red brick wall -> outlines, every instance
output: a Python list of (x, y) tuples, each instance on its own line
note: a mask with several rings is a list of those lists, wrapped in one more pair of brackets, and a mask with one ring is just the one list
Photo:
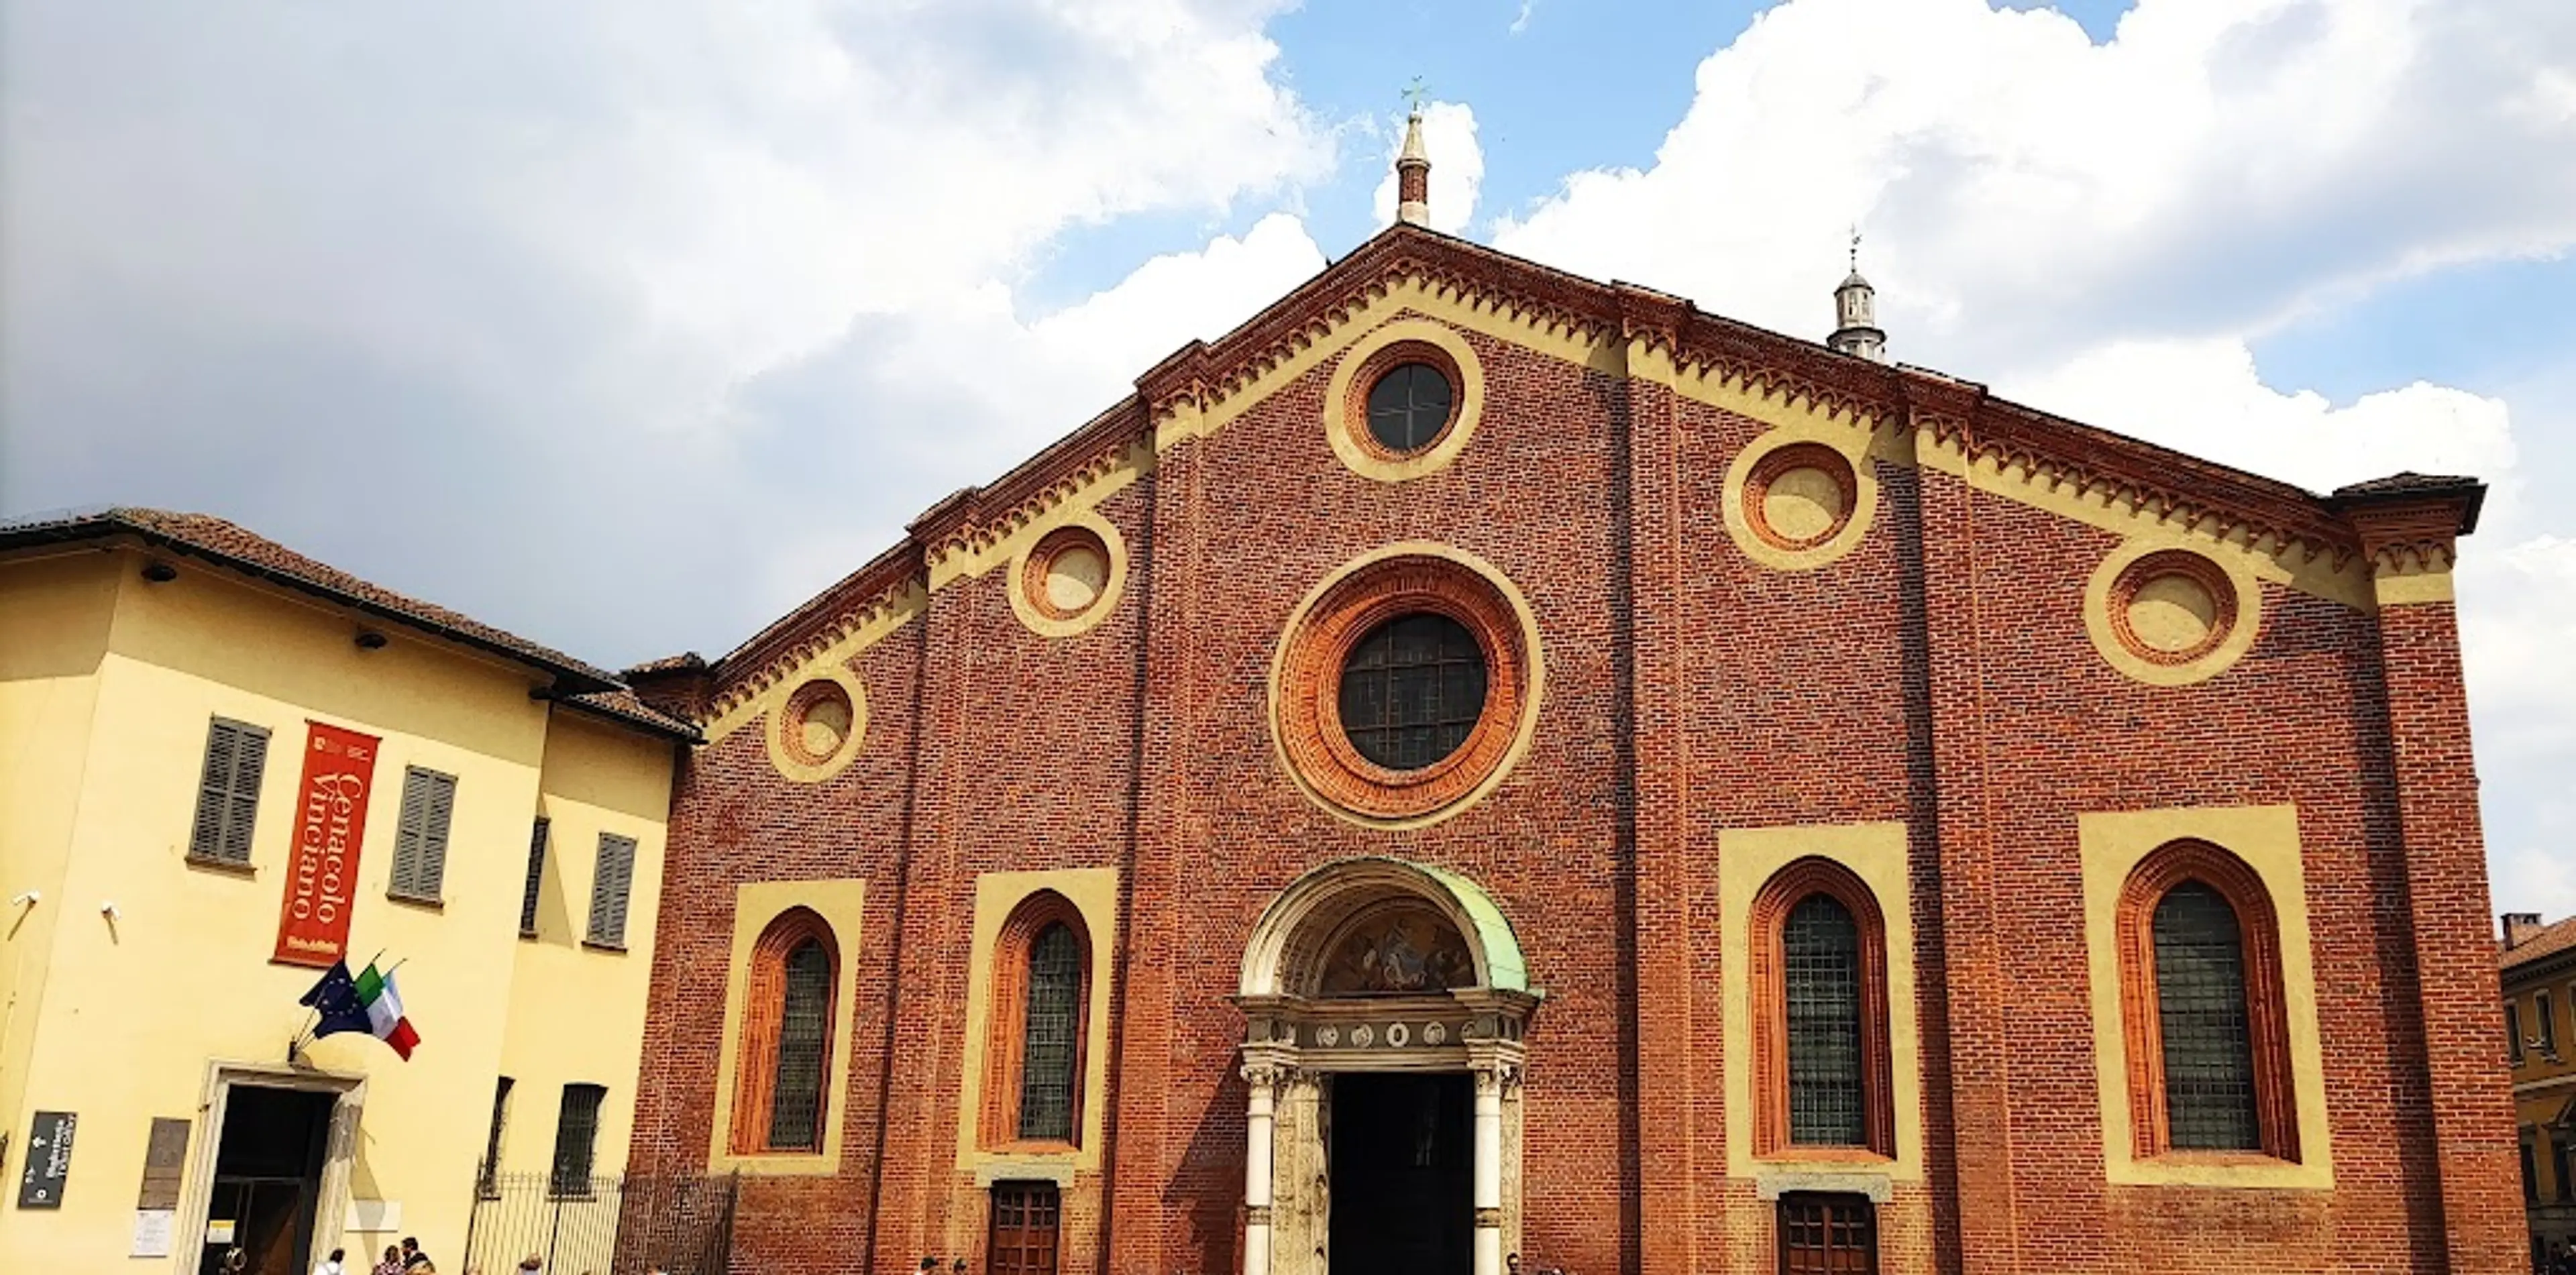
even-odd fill
[[(2082, 630), (2081, 593), (2114, 536), (1986, 494), (1936, 470), (1885, 466), (1866, 542), (1821, 571), (1775, 573), (1736, 552), (1717, 514), (1725, 465), (1761, 428), (1643, 381), (1616, 379), (1470, 334), (1487, 379), (1483, 423), (1453, 466), (1400, 485), (1362, 479), (1335, 462), (1322, 431), (1328, 362), (1106, 502), (1132, 558), (1117, 613), (1082, 636), (1041, 639), (1016, 621), (1002, 570), (934, 593), (928, 614), (860, 658), (871, 722), (859, 761), (824, 785), (792, 785), (771, 770), (756, 723), (702, 751), (682, 782), (672, 840), (634, 1167), (703, 1166), (736, 881), (861, 875), (870, 881), (843, 1175), (747, 1183), (736, 1237), (738, 1270), (910, 1270), (921, 1255), (981, 1257), (981, 1195), (953, 1168), (974, 876), (986, 870), (1118, 866), (1124, 890), (1119, 934), (1094, 936), (1114, 968), (1106, 1170), (1068, 1187), (1064, 1270), (1128, 1275), (1235, 1268), (1244, 1124), (1234, 992), (1244, 939), (1269, 899), (1310, 867), (1353, 854), (1390, 854), (1455, 869), (1482, 883), (1512, 920), (1546, 1001), (1533, 1020), (1525, 1093), (1525, 1264), (1587, 1271), (1769, 1271), (1769, 1206), (1726, 1172), (1718, 896), (1720, 828), (1877, 820), (1909, 822), (1929, 1182), (1900, 1188), (1882, 1214), (1888, 1271), (2481, 1270), (2514, 1218), (2492, 1072), (2492, 958), (2470, 939), (2485, 910), (2453, 638), (2399, 614), (2391, 641), (2449, 647), (2382, 663), (2380, 624), (2353, 609), (2266, 585), (2262, 639), (2234, 669), (2197, 687), (2150, 689), (2108, 668)], [(2108, 1186), (2104, 1180), (2075, 819), (2077, 812), (2278, 802), (2299, 805), (2337, 1183), (2331, 1194)], [(1392, 539), (1438, 539), (1495, 563), (1536, 609), (1548, 674), (1535, 743), (1502, 785), (1458, 818), (1415, 832), (1368, 831), (1317, 810), (1281, 774), (1268, 734), (1265, 677), (1288, 611), (1333, 569)], [(2406, 789), (2391, 777), (2419, 728), (2444, 731)]]

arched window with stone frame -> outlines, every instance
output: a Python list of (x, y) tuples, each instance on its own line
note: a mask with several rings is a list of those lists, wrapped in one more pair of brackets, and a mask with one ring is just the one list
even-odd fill
[(731, 1139), (734, 1154), (811, 1153), (823, 1150), (828, 1116), (828, 1086), (840, 967), (836, 938), (829, 924), (811, 909), (796, 907), (783, 912), (766, 926), (752, 949), (736, 1060), (737, 1079)]
[(1885, 923), (1874, 893), (1851, 870), (1830, 859), (1809, 856), (1786, 865), (1765, 884), (1753, 901), (1750, 917), (1755, 1154), (1772, 1158), (1894, 1158), (1895, 1149)]
[(2133, 869), (2120, 894), (2116, 919), (2133, 1142), (2138, 1158), (2183, 1154), (2254, 1155), (2295, 1163), (2300, 1155), (2277, 916), (2259, 873), (2234, 854), (2205, 842), (2183, 839), (2158, 848)]
[(983, 1143), (994, 1146), (1074, 1147), (1080, 1144), (1091, 967), (1091, 941), (1079, 909), (1061, 893), (1042, 889), (1019, 903), (1005, 921), (993, 950), (995, 963), (989, 981), (987, 1062), (982, 1115)]

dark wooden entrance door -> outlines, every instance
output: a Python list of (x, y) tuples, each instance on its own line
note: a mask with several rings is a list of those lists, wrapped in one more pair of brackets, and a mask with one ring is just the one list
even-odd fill
[[(210, 1232), (199, 1261), (202, 1273), (221, 1271), (228, 1251), (237, 1247), (244, 1253), (246, 1275), (304, 1275), (313, 1259), (309, 1250), (334, 1104), (335, 1093), (234, 1084), (229, 1088), (216, 1163), (209, 1216)], [(229, 1231), (229, 1240), (210, 1238)]]
[(1854, 1195), (1789, 1194), (1781, 1198), (1778, 1215), (1780, 1269), (1784, 1275), (1875, 1275), (1878, 1269), (1875, 1242), (1874, 1207), (1865, 1197)]
[(1057, 1268), (1060, 1232), (1060, 1196), (1052, 1182), (1008, 1182), (996, 1182), (991, 1189), (991, 1218), (987, 1264), (990, 1275), (1053, 1275)]
[(1346, 1073), (1332, 1077), (1331, 1110), (1329, 1259), (1332, 1275), (1468, 1275), (1472, 1268), (1472, 1148), (1470, 1079), (1466, 1074)]

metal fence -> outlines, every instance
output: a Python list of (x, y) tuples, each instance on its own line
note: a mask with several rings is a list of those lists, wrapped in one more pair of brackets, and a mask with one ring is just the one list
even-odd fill
[(623, 1175), (564, 1180), (551, 1173), (483, 1175), (466, 1242), (465, 1271), (512, 1272), (526, 1256), (538, 1256), (547, 1275), (645, 1275), (658, 1269), (670, 1275), (723, 1275), (727, 1267), (738, 1180), (728, 1175)]

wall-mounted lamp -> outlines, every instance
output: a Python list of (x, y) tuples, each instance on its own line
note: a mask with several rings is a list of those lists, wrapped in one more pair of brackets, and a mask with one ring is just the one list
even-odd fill
[(33, 905), (41, 900), (41, 890), (28, 890), (13, 897), (10, 901), (10, 907), (24, 907)]
[(111, 922), (120, 919), (121, 915), (117, 905), (111, 900), (101, 902), (100, 914)]
[(146, 564), (141, 573), (143, 579), (152, 583), (166, 583), (176, 579), (178, 574), (175, 568), (166, 562), (155, 560)]
[(359, 649), (370, 651), (382, 649), (388, 644), (388, 639), (383, 633), (373, 630), (360, 630), (355, 637), (355, 644)]

